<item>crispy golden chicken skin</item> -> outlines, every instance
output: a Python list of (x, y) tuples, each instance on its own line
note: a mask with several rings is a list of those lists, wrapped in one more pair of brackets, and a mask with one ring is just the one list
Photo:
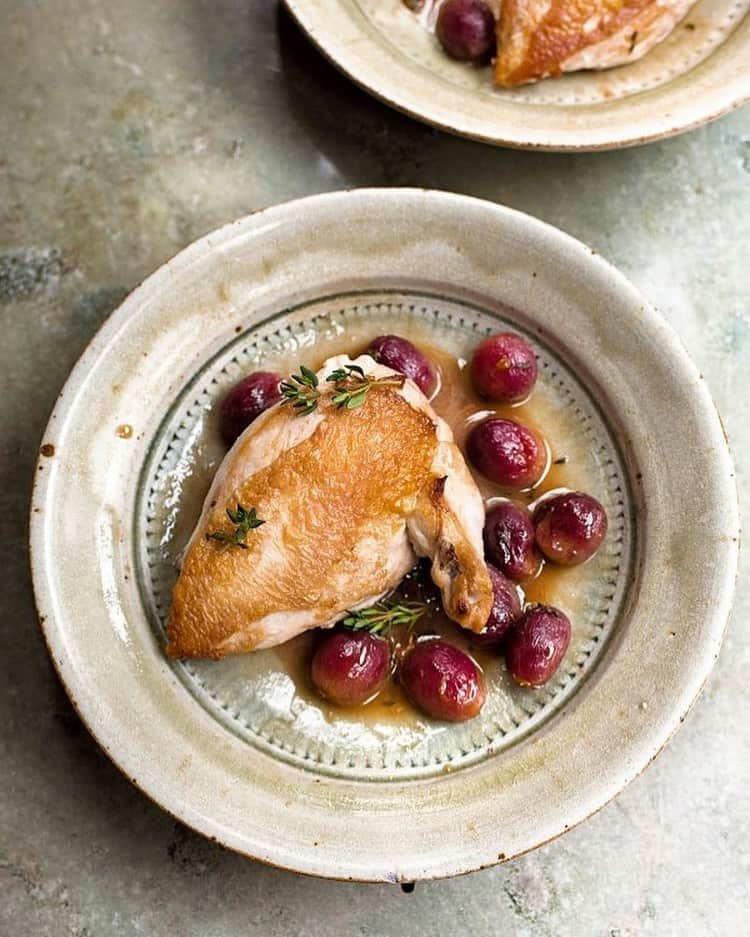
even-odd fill
[[(299, 418), (289, 407), (277, 405), (254, 422), (231, 449), (218, 472), (185, 555), (168, 622), (168, 655), (175, 657), (219, 657), (277, 645), (312, 627), (331, 627), (349, 609), (368, 606), (392, 590), (415, 563), (415, 553), (432, 556), (432, 575), (442, 592), (446, 613), (468, 629), (480, 631), (489, 616), (493, 592), (483, 559), (481, 534), (483, 511), (481, 497), (446, 424), (436, 415), (418, 388), (408, 380), (388, 385), (373, 385), (363, 404), (351, 410), (335, 408), (327, 394), (313, 413)], [(234, 531), (225, 511), (253, 507), (264, 524), (247, 532), (243, 547), (206, 538), (208, 533)], [(356, 361), (374, 378), (395, 374), (364, 355)], [(335, 368), (351, 362), (342, 356), (330, 359), (320, 373), (321, 382)]]
[(637, 60), (668, 35), (685, 15), (696, 0), (502, 0), (497, 28), (498, 52), (495, 64), (495, 80), (498, 85), (509, 87), (576, 70), (608, 68)]

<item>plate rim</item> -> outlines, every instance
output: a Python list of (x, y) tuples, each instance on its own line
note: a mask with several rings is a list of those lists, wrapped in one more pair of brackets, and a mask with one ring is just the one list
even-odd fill
[[(594, 121), (576, 130), (577, 139), (571, 141), (569, 133), (545, 130), (544, 124), (525, 123), (520, 130), (489, 127), (486, 122), (468, 119), (457, 108), (449, 115), (440, 105), (440, 95), (413, 95), (408, 82), (401, 79), (419, 72), (416, 64), (390, 50), (390, 64), (397, 69), (377, 69), (369, 63), (364, 65), (356, 50), (375, 46), (366, 30), (346, 29), (352, 18), (331, 7), (323, 10), (318, 0), (284, 0), (285, 5), (297, 25), (325, 59), (357, 86), (383, 103), (410, 117), (453, 135), (500, 147), (545, 152), (599, 152), (642, 145), (675, 136), (707, 124), (750, 101), (750, 75), (719, 81), (706, 93), (698, 96), (688, 109), (695, 115), (674, 118), (661, 99), (674, 82), (670, 81), (643, 91), (613, 99), (615, 105), (650, 96), (654, 97), (657, 116), (642, 128), (624, 129), (602, 140)], [(726, 47), (733, 42), (741, 29), (750, 30), (749, 12), (717, 48), (704, 60), (675, 80), (688, 80), (691, 72), (708, 67), (714, 56), (727, 54)], [(612, 106), (606, 102), (580, 106), (580, 112), (585, 113), (587, 108), (604, 108)], [(326, 19), (336, 18), (336, 28), (326, 30)], [(542, 105), (520, 104), (516, 107), (531, 110)], [(689, 97), (685, 88), (680, 97)], [(552, 108), (544, 107), (548, 114)]]
[[(420, 875), (418, 867), (396, 875), (374, 870), (369, 874), (346, 874), (341, 862), (284, 861), (278, 854), (250, 850), (200, 815), (177, 809), (169, 797), (160, 796), (150, 784), (134, 777), (125, 764), (128, 759), (110, 748), (111, 739), (95, 713), (80, 703), (75, 682), (65, 675), (63, 642), (53, 612), (54, 598), (47, 586), (46, 556), (42, 546), (51, 473), (43, 470), (50, 460), (41, 452), (36, 467), (31, 502), (30, 541), (34, 594), (40, 624), (49, 653), (59, 677), (83, 723), (114, 764), (154, 802), (193, 829), (245, 855), (282, 868), (342, 880), (373, 881), (405, 881), (441, 878), (471, 871), (520, 855), (557, 837), (603, 807), (656, 757), (685, 717), (705, 683), (722, 640), (731, 608), (737, 567), (738, 543), (726, 545), (727, 570), (721, 604), (713, 611), (703, 636), (705, 647), (691, 682), (693, 689), (683, 710), (672, 712), (659, 733), (659, 743), (646, 760), (600, 785), (607, 789), (589, 811), (522, 850), (480, 864), (447, 862)], [(247, 228), (260, 227), (269, 214), (283, 215), (343, 203), (401, 200), (446, 204), (455, 210), (468, 205), (529, 226), (551, 236), (595, 265), (603, 265), (607, 272), (640, 308), (652, 326), (671, 337), (671, 353), (687, 371), (699, 376), (676, 334), (651, 306), (647, 305), (624, 275), (576, 239), (554, 227), (519, 211), (471, 197), (418, 189), (362, 189), (311, 196), (268, 208), (231, 222), (197, 240), (159, 268), (129, 295), (89, 342), (67, 380), (53, 410), (42, 440), (56, 438), (55, 425), (73, 407), (92, 363), (99, 357), (101, 349), (126, 325), (144, 293), (175, 273), (175, 266), (189, 266), (192, 261), (211, 252), (218, 243)], [(740, 534), (736, 483), (726, 480), (724, 493), (730, 495), (728, 510), (733, 533)], [(713, 403), (701, 378), (696, 385), (705, 402)], [(728, 445), (720, 455), (732, 467)]]

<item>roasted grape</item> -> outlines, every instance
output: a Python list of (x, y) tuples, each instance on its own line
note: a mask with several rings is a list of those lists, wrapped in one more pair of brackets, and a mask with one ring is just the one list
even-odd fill
[(458, 60), (480, 62), (488, 60), (495, 43), (495, 21), (491, 10), (483, 0), (447, 0), (441, 6), (436, 25), (436, 35), (449, 56)]
[(524, 508), (512, 501), (503, 501), (494, 505), (486, 515), (484, 529), (484, 541), (486, 554), (489, 561), (506, 576), (515, 582), (523, 583), (536, 577), (540, 571), (543, 560), (535, 546), (534, 530), (530, 515)]
[(408, 340), (395, 335), (382, 335), (372, 341), (366, 353), (373, 357), (375, 361), (400, 373), (413, 380), (426, 396), (430, 396), (436, 388), (436, 377), (433, 367), (425, 356)]
[(470, 459), (477, 469), (490, 480), (507, 488), (525, 489), (533, 487), (542, 478), (547, 466), (547, 453), (545, 443), (537, 433), (512, 419), (492, 418), (474, 426), (467, 439), (467, 451)]
[(533, 350), (527, 341), (517, 334), (507, 332), (490, 336), (476, 347), (471, 362), (471, 373), (473, 384), (479, 394), (493, 401), (515, 403), (523, 401), (530, 395), (537, 378), (537, 361)]
[(570, 622), (564, 613), (551, 606), (535, 605), (528, 608), (520, 622), (509, 633), (506, 640), (506, 663), (511, 676), (522, 686), (539, 687), (548, 681), (557, 670), (569, 646), (571, 631)]
[(521, 617), (522, 609), (518, 589), (511, 581), (492, 565), (488, 564), (487, 569), (493, 586), (493, 603), (490, 615), (482, 632), (473, 636), (473, 642), (479, 647), (489, 650), (494, 650), (499, 648), (506, 634), (513, 624)]
[(279, 388), (280, 375), (263, 371), (251, 374), (233, 386), (222, 401), (220, 412), (220, 430), (226, 444), (231, 446), (243, 431), (264, 411), (281, 399)]
[(382, 687), (390, 671), (390, 646), (388, 641), (364, 631), (358, 632), (343, 628), (338, 628), (321, 638), (312, 658), (310, 674), (313, 686), (323, 698), (341, 706), (354, 706), (363, 704), (373, 698)]
[(563, 566), (579, 565), (592, 557), (602, 543), (607, 531), (607, 518), (603, 506), (593, 496), (580, 492), (572, 491), (545, 498), (539, 502), (533, 514), (533, 520), (537, 545), (547, 558)]
[(399, 668), (399, 678), (406, 692), (417, 706), (433, 718), (453, 722), (465, 721), (477, 715), (484, 704), (486, 693), (482, 672), (472, 658), (455, 646), (438, 639), (419, 641), (405, 656)]

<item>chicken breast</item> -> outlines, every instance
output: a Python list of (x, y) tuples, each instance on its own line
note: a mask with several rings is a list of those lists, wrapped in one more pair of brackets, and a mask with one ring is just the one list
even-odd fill
[[(322, 395), (314, 412), (299, 417), (288, 405), (275, 405), (254, 422), (236, 442), (217, 473), (185, 555), (169, 615), (167, 653), (174, 657), (219, 657), (275, 646), (310, 628), (333, 626), (347, 610), (367, 607), (391, 592), (415, 563), (415, 555), (432, 557), (432, 575), (441, 592), (446, 613), (464, 627), (479, 632), (489, 616), (493, 596), (482, 549), (483, 502), (447, 424), (439, 418), (417, 386), (369, 357), (328, 359), (318, 375)], [(353, 409), (337, 408), (331, 400), (333, 385), (324, 380), (335, 369), (357, 363), (372, 380), (390, 379), (389, 383), (373, 385), (361, 405)], [(207, 538), (210, 533), (230, 537), (236, 529), (226, 511), (255, 508), (262, 525), (247, 531), (242, 546)]]
[(603, 69), (635, 61), (644, 55), (655, 45), (665, 39), (693, 5), (696, 0), (503, 0), (497, 27), (498, 52), (495, 64), (495, 80), (498, 85), (509, 87), (568, 72), (585, 69)]

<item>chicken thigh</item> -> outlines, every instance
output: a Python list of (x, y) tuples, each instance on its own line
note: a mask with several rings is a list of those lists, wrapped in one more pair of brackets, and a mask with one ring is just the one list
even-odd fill
[(495, 80), (498, 85), (509, 87), (563, 73), (585, 69), (602, 69), (636, 61), (670, 33), (696, 0), (502, 0), (497, 32), (498, 52), (495, 64)]
[[(483, 501), (446, 423), (439, 418), (416, 385), (370, 358), (338, 356), (327, 360), (318, 375), (321, 394), (315, 410), (300, 417), (287, 403), (271, 407), (243, 432), (219, 468), (184, 557), (167, 626), (169, 656), (219, 658), (278, 645), (310, 628), (333, 626), (348, 610), (367, 607), (391, 592), (415, 563), (415, 554), (432, 558), (432, 577), (441, 590), (445, 612), (463, 627), (479, 632), (489, 616), (493, 590), (482, 555)], [(324, 381), (333, 370), (358, 364), (373, 383), (363, 401), (352, 409), (335, 406), (333, 385)], [(230, 542), (236, 528), (226, 514), (240, 506), (249, 512), (253, 507), (262, 525), (247, 530), (241, 543)]]

